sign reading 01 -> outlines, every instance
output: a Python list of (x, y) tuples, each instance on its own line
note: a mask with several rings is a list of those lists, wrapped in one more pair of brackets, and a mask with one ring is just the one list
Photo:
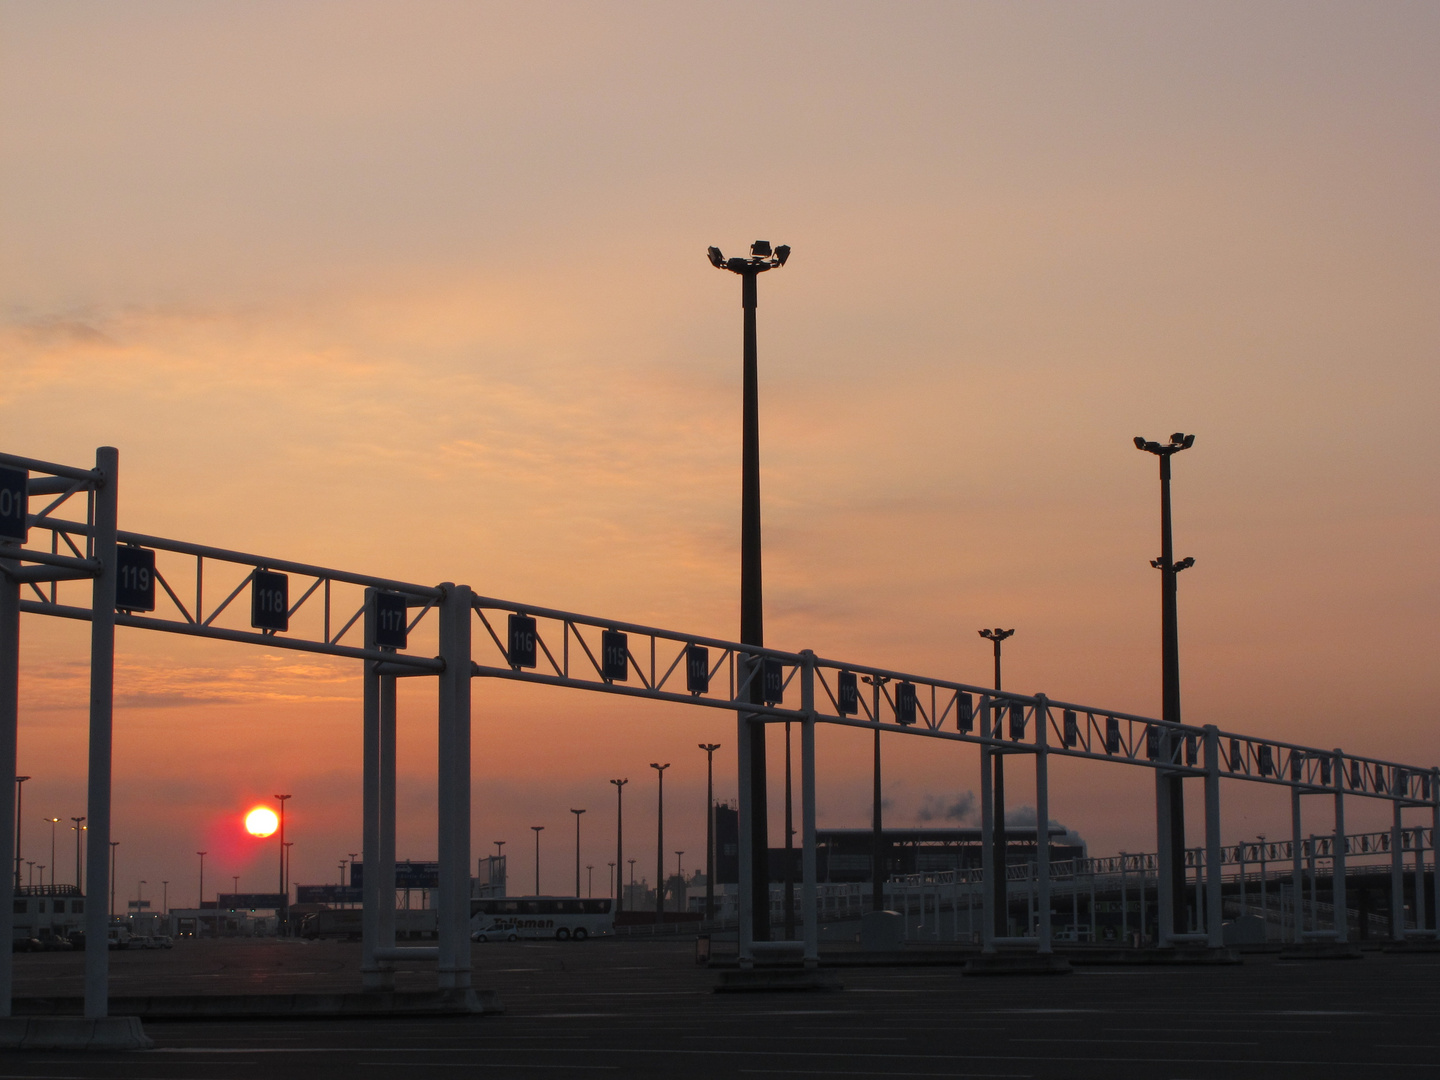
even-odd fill
[(280, 632), (289, 630), (288, 575), (261, 569), (255, 569), (252, 580), (252, 602), (251, 625), (256, 628)]
[(374, 596), (375, 612), (375, 631), (376, 645), (402, 650), (407, 647), (408, 637), (408, 609), (406, 597), (402, 594), (387, 592), (376, 592)]
[(155, 552), (150, 549), (122, 545), (116, 548), (117, 564), (116, 592), (115, 607), (129, 611), (155, 611)]
[(838, 691), (837, 709), (841, 716), (856, 715), (859, 711), (858, 679), (853, 671), (843, 670), (838, 673)]
[(521, 614), (511, 614), (508, 618), (508, 659), (512, 668), (535, 668), (537, 664), (536, 648), (537, 642), (537, 633), (536, 620), (532, 617)]
[(23, 470), (0, 468), (0, 540), (24, 543), (28, 538), (28, 473)]
[(708, 693), (710, 680), (709, 651), (707, 647), (689, 643), (686, 648), (686, 685), (689, 692), (696, 695)]
[(623, 632), (605, 629), (602, 633), (602, 678), (608, 682), (624, 682), (628, 680), (628, 636)]

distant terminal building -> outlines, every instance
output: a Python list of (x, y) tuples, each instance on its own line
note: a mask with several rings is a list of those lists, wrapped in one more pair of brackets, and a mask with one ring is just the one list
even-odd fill
[(52, 938), (65, 939), (84, 930), (84, 896), (76, 886), (67, 884), (60, 885), (22, 886), (15, 891), (13, 906), (13, 935), (18, 940), (37, 940), (44, 942)]
[[(941, 828), (883, 828), (882, 853), (885, 877), (965, 869), (978, 869), (982, 864), (981, 830), (977, 827)], [(870, 829), (816, 829), (818, 881), (839, 884), (872, 882), (874, 832)], [(716, 879), (719, 884), (738, 883), (738, 811), (724, 804), (716, 809)], [(1006, 826), (1007, 862), (1014, 864), (1034, 863), (1037, 853), (1036, 826)], [(1084, 843), (1074, 841), (1066, 829), (1051, 825), (1050, 859), (1060, 861), (1086, 857)], [(769, 848), (770, 882), (785, 881), (785, 848)], [(792, 851), (791, 881), (802, 880), (801, 849), (797, 842)]]

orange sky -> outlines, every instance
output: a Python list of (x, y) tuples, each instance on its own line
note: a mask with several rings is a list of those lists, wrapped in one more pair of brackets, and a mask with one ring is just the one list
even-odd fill
[[(101, 443), (121, 448), (123, 527), (413, 580), (469, 582), (478, 592), (725, 637), (738, 633), (739, 284), (704, 261), (709, 243), (735, 254), (762, 236), (796, 251), (760, 288), (767, 634), (773, 645), (979, 682), (990, 673), (978, 626), (1015, 626), (1006, 684), (1116, 708), (1159, 711), (1156, 479), (1130, 437), (1195, 431), (1197, 446), (1176, 460), (1177, 554), (1198, 559), (1180, 581), (1185, 718), (1421, 763), (1440, 760), (1435, 744), (1437, 401), (1440, 16), (1431, 5), (837, 4), (11, 3), (0, 4), (1, 447), (10, 452), (84, 464)], [(359, 678), (353, 664), (124, 631), (119, 636), (115, 832), (121, 892), (169, 879), (172, 901), (193, 899), (197, 850), (208, 847), (207, 884), (269, 885), (275, 845), (239, 839), (242, 811), (285, 790), (298, 881), (330, 881), (358, 842)], [(545, 824), (544, 887), (571, 886), (574, 807), (586, 807), (584, 856), (603, 883), (613, 853), (613, 776), (628, 776), (627, 852), (653, 877), (653, 761), (667, 760), (667, 851), (703, 856), (703, 741), (719, 741), (720, 794), (734, 795), (734, 723), (722, 715), (481, 683), (475, 690), (475, 852), (506, 838), (528, 883), (532, 824)], [(84, 628), (25, 619), (20, 734), (28, 857), (50, 856), (44, 817), (83, 813)], [(1103, 852), (1154, 847), (1149, 773), (1057, 767), (1052, 810)], [(885, 783), (896, 825), (978, 785), (974, 753), (892, 738)], [(403, 689), (401, 856), (433, 854), (433, 687)], [(866, 736), (821, 731), (821, 825), (863, 825), (868, 791)], [(1284, 795), (1226, 791), (1233, 838), (1284, 828)]]

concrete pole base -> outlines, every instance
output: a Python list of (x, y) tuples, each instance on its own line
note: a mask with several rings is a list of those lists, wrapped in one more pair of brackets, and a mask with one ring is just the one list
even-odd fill
[(128, 1051), (153, 1049), (154, 1043), (145, 1033), (139, 1017), (117, 1016), (94, 1019), (70, 1016), (66, 1017), (0, 1017), (0, 1049), (75, 1051)]

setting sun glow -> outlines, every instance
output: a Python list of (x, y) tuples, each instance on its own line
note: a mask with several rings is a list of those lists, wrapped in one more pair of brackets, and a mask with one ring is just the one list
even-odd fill
[(245, 828), (251, 835), (262, 838), (272, 835), (278, 827), (278, 818), (275, 812), (266, 807), (258, 807), (248, 812), (244, 820)]

